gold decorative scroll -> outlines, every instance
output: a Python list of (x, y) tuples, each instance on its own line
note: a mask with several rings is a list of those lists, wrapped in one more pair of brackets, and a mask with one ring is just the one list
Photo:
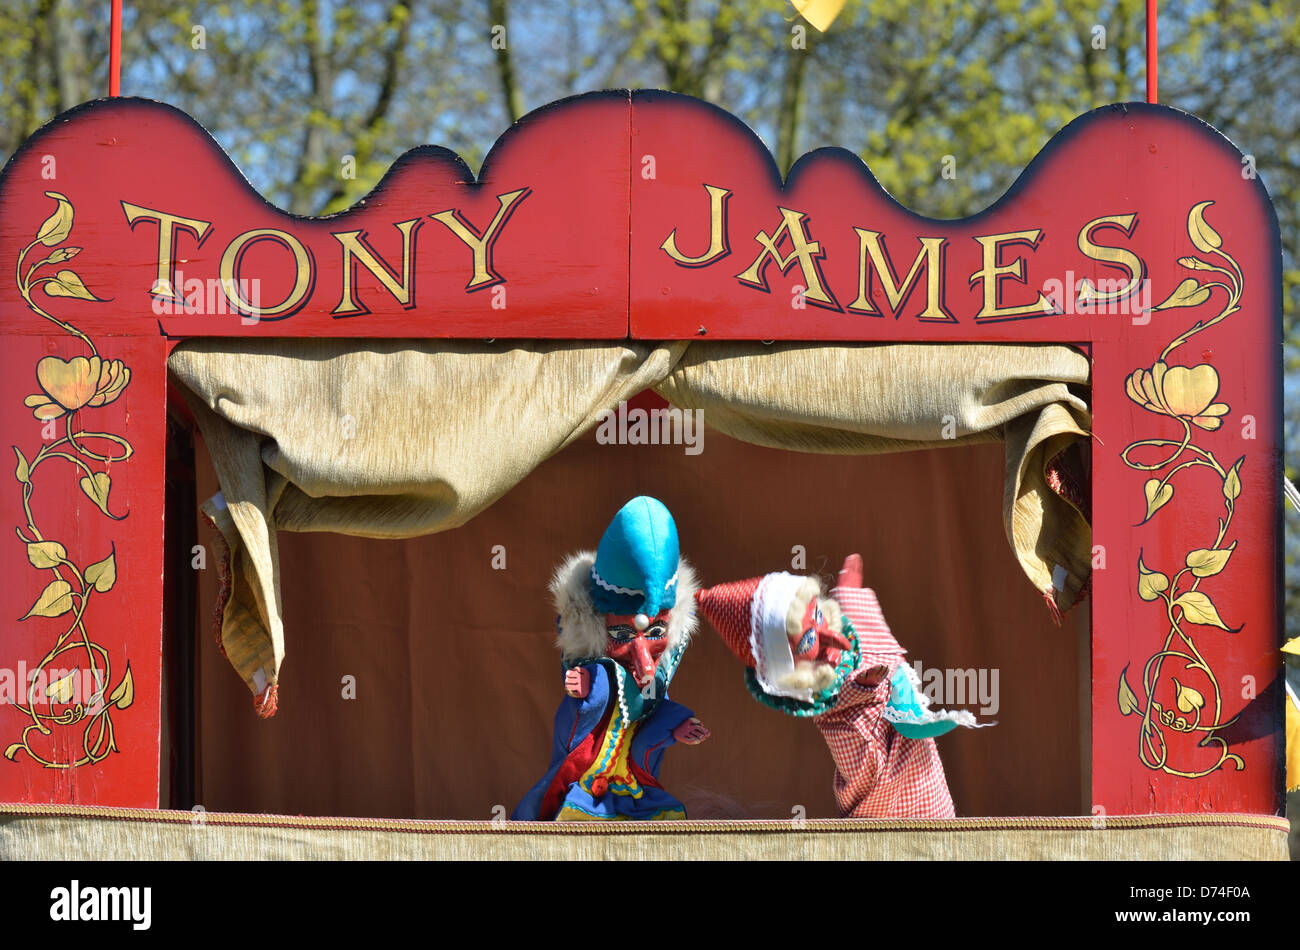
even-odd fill
[[(1126, 666), (1120, 677), (1117, 698), (1121, 714), (1140, 716), (1139, 758), (1147, 768), (1186, 778), (1203, 778), (1229, 763), (1241, 771), (1245, 763), (1220, 734), (1237, 716), (1225, 720), (1219, 679), (1198, 648), (1197, 639), (1236, 631), (1223, 620), (1210, 591), (1201, 590), (1226, 570), (1239, 541), (1228, 539), (1241, 486), (1240, 472), (1245, 456), (1226, 466), (1212, 451), (1195, 443), (1197, 434), (1218, 430), (1231, 407), (1219, 400), (1220, 376), (1208, 362), (1191, 366), (1170, 363), (1170, 358), (1180, 346), (1239, 311), (1244, 282), (1241, 266), (1222, 247), (1222, 237), (1206, 222), (1205, 211), (1213, 202), (1203, 201), (1190, 208), (1187, 232), (1200, 256), (1178, 258), (1179, 265), (1201, 276), (1185, 278), (1153, 312), (1202, 307), (1218, 289), (1226, 298), (1215, 316), (1198, 320), (1165, 347), (1152, 366), (1134, 370), (1125, 383), (1127, 396), (1145, 410), (1177, 420), (1182, 430), (1181, 439), (1150, 438), (1132, 442), (1120, 454), (1127, 467), (1151, 474), (1144, 485), (1145, 511), (1143, 525), (1175, 503), (1175, 479), (1180, 473), (1199, 468), (1210, 469), (1222, 485), (1224, 513), (1207, 545), (1184, 552), (1182, 565), (1173, 575), (1165, 565), (1147, 565), (1140, 553), (1137, 565), (1137, 590), (1141, 599), (1160, 606), (1167, 629), (1161, 647), (1145, 661), (1138, 695), (1129, 684)], [(1172, 761), (1165, 735), (1177, 733), (1199, 735), (1198, 748), (1217, 747), (1217, 760), (1207, 766), (1193, 767)], [(1173, 690), (1173, 705), (1163, 704), (1155, 698), (1166, 677)]]
[[(89, 352), (66, 359), (47, 355), (35, 364), (37, 392), (23, 400), (36, 419), (59, 437), (45, 439), (30, 459), (21, 446), (13, 446), (25, 525), (14, 528), (32, 568), (46, 575), (43, 587), (33, 586), (32, 604), (20, 622), (60, 619), (51, 646), (25, 680), (16, 684), (23, 697), (15, 705), (30, 721), (3, 755), (14, 762), (22, 752), (46, 768), (67, 769), (95, 763), (117, 750), (112, 711), (129, 707), (135, 698), (129, 661), (116, 683), (109, 651), (96, 642), (87, 626), (91, 599), (111, 593), (116, 581), (118, 563), (115, 545), (87, 565), (85, 555), (69, 554), (68, 539), (47, 538), (38, 527), (32, 511), (32, 497), (49, 464), (70, 465), (80, 472), (79, 488), (104, 516), (119, 521), (110, 504), (111, 479), (106, 467), (131, 457), (134, 449), (122, 435), (84, 429), (83, 416), (118, 399), (130, 382), (131, 370), (121, 361), (102, 356), (90, 336), (45, 310), (32, 296), (38, 289), (47, 297), (99, 301), (68, 265), (82, 249), (64, 245), (73, 228), (74, 208), (60, 192), (45, 192), (57, 206), (17, 258), (15, 274), (18, 289), (30, 310), (81, 342)], [(80, 752), (65, 762), (45, 757), (32, 746), (39, 736), (50, 736), (58, 730), (79, 731)], [(29, 580), (14, 578), (12, 582), (30, 586)], [(65, 747), (64, 743), (51, 742), (44, 745)]]

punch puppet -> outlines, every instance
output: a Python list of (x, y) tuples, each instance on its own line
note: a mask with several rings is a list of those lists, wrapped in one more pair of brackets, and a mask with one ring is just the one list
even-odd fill
[(954, 816), (954, 806), (933, 737), (959, 726), (976, 726), (972, 713), (930, 709), (903, 649), (889, 630), (873, 590), (861, 586), (862, 562), (857, 554), (846, 559), (838, 584), (827, 597), (817, 578), (781, 573), (713, 586), (697, 594), (698, 605), (733, 653), (746, 664), (745, 681), (751, 695), (763, 705), (794, 716), (810, 718), (822, 734), (835, 764), (833, 786), (840, 817), (941, 818)]
[(569, 556), (556, 571), (550, 586), (557, 611), (558, 646), (562, 654), (564, 694), (554, 720), (554, 745), (549, 769), (511, 814), (514, 820), (684, 820), (685, 806), (660, 786), (657, 775), (666, 749), (674, 743), (699, 744), (710, 734), (688, 708), (668, 699), (668, 689), (696, 623), (694, 602), (697, 586), (691, 566), (680, 557), (676, 525), (667, 508), (655, 498), (640, 496), (623, 505), (605, 532), (594, 555), (586, 550)]

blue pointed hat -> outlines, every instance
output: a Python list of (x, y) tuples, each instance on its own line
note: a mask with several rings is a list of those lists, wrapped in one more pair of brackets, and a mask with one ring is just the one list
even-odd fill
[(591, 572), (590, 589), (593, 604), (599, 612), (607, 614), (632, 615), (643, 613), (651, 617), (676, 603), (679, 544), (675, 523), (668, 509), (657, 499), (647, 496), (638, 496), (625, 504), (616, 514), (601, 539)]

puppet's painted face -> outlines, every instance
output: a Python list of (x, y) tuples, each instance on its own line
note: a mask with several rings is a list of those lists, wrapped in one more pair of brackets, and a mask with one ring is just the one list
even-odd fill
[(638, 686), (643, 689), (653, 680), (656, 667), (668, 644), (668, 627), (670, 611), (666, 609), (650, 620), (643, 630), (638, 628), (635, 615), (606, 615), (605, 619), (608, 635), (607, 655), (631, 672)]
[(812, 598), (806, 606), (799, 636), (790, 638), (795, 660), (820, 660), (837, 666), (840, 659), (840, 650), (834, 644), (839, 643), (848, 646), (847, 641), (836, 631), (832, 630), (828, 618), (821, 608), (817, 598)]

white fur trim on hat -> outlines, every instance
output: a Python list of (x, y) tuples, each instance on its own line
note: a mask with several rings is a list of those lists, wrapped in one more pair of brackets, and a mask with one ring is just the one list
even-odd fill
[[(609, 642), (603, 614), (596, 610), (590, 595), (591, 572), (595, 561), (595, 552), (581, 551), (567, 557), (556, 570), (549, 585), (559, 619), (557, 643), (565, 662), (605, 654)], [(676, 576), (677, 582), (675, 602), (670, 614), (668, 633), (668, 647), (661, 658), (661, 663), (687, 644), (697, 625), (695, 598), (698, 584), (694, 570), (685, 559), (679, 558)]]
[(766, 574), (760, 581), (752, 600), (750, 644), (755, 661), (755, 673), (761, 687), (770, 695), (785, 696), (811, 703), (813, 699), (813, 690), (807, 686), (796, 686), (795, 663), (786, 628), (786, 619), (790, 606), (807, 578), (785, 572)]

